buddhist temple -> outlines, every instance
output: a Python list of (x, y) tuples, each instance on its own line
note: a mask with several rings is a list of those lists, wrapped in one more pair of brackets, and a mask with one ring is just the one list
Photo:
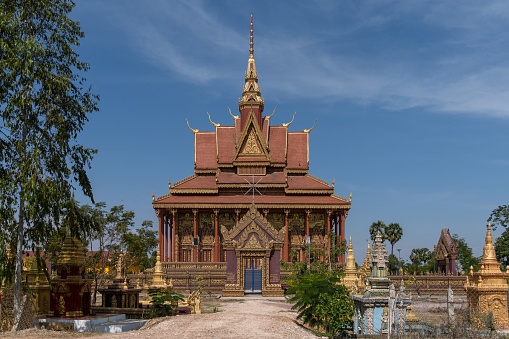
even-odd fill
[[(332, 229), (339, 237), (338, 241), (345, 240), (345, 221), (351, 206), (351, 197), (345, 198), (334, 194), (334, 180), (330, 183), (309, 174), (310, 136), (315, 125), (309, 116), (310, 128), (299, 131), (290, 131), (295, 114), (287, 124), (271, 125), (271, 119), (275, 113), (264, 115), (265, 100), (261, 95), (254, 55), (253, 22), (251, 15), (251, 22), (249, 55), (237, 116), (230, 112), (218, 117), (207, 116), (211, 123), (211, 131), (199, 131), (186, 122), (194, 141), (194, 172), (188, 177), (174, 183), (168, 182), (169, 194), (156, 198), (153, 193), (153, 205), (159, 221), (159, 237), (160, 259), (168, 275), (178, 269), (187, 270), (185, 265), (169, 265), (169, 263), (218, 263), (215, 268), (225, 274), (226, 266), (234, 263), (238, 272), (243, 267), (262, 270), (264, 279), (271, 279), (276, 286), (279, 282), (279, 271), (275, 269), (273, 274), (268, 271), (276, 257), (286, 261), (291, 261), (290, 253), (294, 253), (298, 260), (307, 260), (304, 248), (307, 235), (313, 244), (325, 247), (328, 233)], [(260, 251), (253, 255), (242, 255), (242, 262), (238, 262), (240, 255), (235, 246), (247, 246), (259, 245), (270, 252)], [(239, 244), (233, 233), (248, 231), (246, 244)], [(239, 226), (240, 220), (248, 214), (256, 217), (255, 223), (245, 220), (243, 226)], [(237, 285), (244, 283), (236, 277), (229, 277), (236, 285), (235, 289), (244, 290)], [(214, 283), (226, 284), (226, 278), (219, 275)], [(229, 121), (224, 124), (216, 122), (227, 117)], [(173, 280), (178, 285), (183, 279), (177, 277)], [(344, 263), (344, 255), (336, 259)], [(264, 286), (270, 286), (273, 282), (269, 281)]]
[(435, 257), (437, 264), (439, 274), (452, 275), (457, 275), (456, 262), (458, 251), (458, 246), (451, 236), (448, 228), (443, 228), (437, 245), (434, 248), (435, 253)]

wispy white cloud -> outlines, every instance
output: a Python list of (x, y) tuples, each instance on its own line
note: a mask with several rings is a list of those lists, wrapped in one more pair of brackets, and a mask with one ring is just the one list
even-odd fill
[[(327, 24), (320, 22), (320, 17), (308, 14), (305, 7), (295, 21), (318, 20), (307, 26), (317, 29), (303, 30), (293, 25), (286, 27), (278, 22), (274, 27), (265, 28), (266, 36), (257, 36), (255, 41), (257, 62), (265, 67), (259, 69), (261, 87), (284, 99), (299, 98), (321, 98), (334, 101), (349, 100), (360, 103), (381, 105), (387, 109), (401, 110), (413, 107), (424, 107), (438, 112), (463, 113), (509, 118), (509, 32), (505, 29), (509, 13), (509, 3), (500, 1), (487, 4), (474, 1), (458, 3), (393, 1), (387, 0), (351, 4), (347, 7), (330, 2), (320, 6), (310, 7), (309, 11), (328, 17)], [(247, 24), (240, 29), (230, 19), (237, 13), (224, 13), (202, 1), (157, 1), (146, 7), (143, 15), (138, 15), (134, 6), (123, 10), (124, 24), (132, 36), (134, 46), (144, 58), (158, 67), (173, 72), (187, 81), (205, 84), (217, 79), (238, 79), (231, 69), (231, 64), (247, 56)], [(408, 35), (398, 38), (408, 30), (416, 30), (415, 37)], [(333, 12), (340, 18), (336, 20), (325, 10)], [(378, 39), (387, 39), (389, 44), (385, 45)]]

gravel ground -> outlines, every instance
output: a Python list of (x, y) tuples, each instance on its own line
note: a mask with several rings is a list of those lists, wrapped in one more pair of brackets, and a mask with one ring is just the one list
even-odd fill
[(8, 333), (0, 334), (0, 338), (79, 338), (83, 337), (90, 338), (134, 338), (139, 339), (172, 338), (299, 338), (317, 338), (314, 334), (295, 321), (296, 313), (290, 309), (291, 305), (285, 302), (285, 298), (265, 298), (257, 296), (250, 296), (241, 298), (223, 298), (214, 302), (219, 312), (194, 315), (185, 315), (151, 320), (141, 330), (114, 334), (85, 334), (58, 332), (31, 329), (14, 333)]

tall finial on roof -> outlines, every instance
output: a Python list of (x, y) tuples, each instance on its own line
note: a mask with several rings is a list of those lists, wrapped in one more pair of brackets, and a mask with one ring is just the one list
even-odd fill
[(241, 126), (243, 129), (252, 108), (255, 116), (255, 119), (261, 129), (263, 129), (262, 117), (264, 106), (264, 100), (261, 96), (261, 92), (258, 83), (258, 75), (256, 69), (254, 57), (253, 28), (253, 14), (251, 14), (250, 31), (250, 44), (248, 64), (245, 76), (245, 82), (242, 93), (242, 97), (239, 100), (239, 111), (241, 114)]
[(253, 44), (254, 46), (253, 39), (253, 15), (251, 12), (251, 20), (250, 37), (250, 58), (254, 58), (254, 51)]

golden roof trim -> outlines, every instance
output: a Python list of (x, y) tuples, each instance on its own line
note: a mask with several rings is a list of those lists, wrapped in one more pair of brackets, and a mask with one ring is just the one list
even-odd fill
[(181, 180), (176, 182), (173, 186), (174, 187), (175, 187), (188, 181), (193, 179), (197, 177), (196, 173), (191, 175)]
[(234, 166), (238, 166), (243, 167), (243, 166), (248, 167), (265, 166), (269, 166), (270, 165), (270, 161), (249, 162), (240, 161), (234, 161), (233, 164)]
[(195, 169), (195, 173), (206, 174), (214, 174), (218, 172), (218, 169)]
[(285, 191), (285, 193), (294, 194), (319, 194), (330, 195), (333, 191), (333, 189), (314, 190), (310, 189), (294, 189), (286, 188)]
[(160, 200), (168, 197), (171, 196), (171, 190), (170, 188), (170, 193), (157, 197), (155, 200), (153, 198), (153, 201), (159, 201)]
[(317, 119), (315, 119), (313, 126), (311, 129), (304, 129), (305, 134), (306, 133), (309, 133), (314, 129)]
[[(214, 204), (198, 203), (182, 204), (160, 203), (154, 202), (154, 209), (215, 209), (213, 208), (230, 210), (237, 209), (249, 209), (252, 203), (228, 203), (220, 204), (216, 203)], [(309, 204), (278, 204), (273, 203), (269, 204), (256, 204), (257, 208), (262, 209), (303, 209), (301, 210), (310, 209), (316, 210), (319, 209), (348, 210), (352, 207), (348, 204), (315, 204), (317, 205)]]
[(218, 190), (216, 189), (196, 189), (192, 188), (188, 189), (183, 188), (185, 189), (172, 189), (171, 192), (173, 194), (214, 194), (218, 193)]
[(330, 185), (326, 181), (319, 178), (308, 173), (307, 175), (306, 173), (306, 177), (308, 177), (312, 179), (330, 187)]
[(188, 128), (194, 133), (192, 134), (195, 134), (199, 132), (199, 130), (197, 129), (193, 129), (191, 128), (187, 119), (186, 117), (185, 121), (186, 120)]
[[(242, 187), (243, 184), (244, 188), (246, 184), (240, 183), (218, 183), (217, 186), (219, 188), (235, 188)], [(282, 188), (286, 187), (286, 183), (274, 184), (276, 183), (268, 184), (259, 183), (258, 182), (257, 187), (277, 188)], [(251, 176), (251, 175), (252, 174), (248, 175)]]
[(331, 197), (336, 198), (345, 202), (349, 202), (349, 200), (343, 197), (336, 194), (332, 194)]
[(212, 122), (211, 118), (209, 113), (207, 111), (207, 113), (209, 120), (216, 128), (221, 126), (220, 124)]

